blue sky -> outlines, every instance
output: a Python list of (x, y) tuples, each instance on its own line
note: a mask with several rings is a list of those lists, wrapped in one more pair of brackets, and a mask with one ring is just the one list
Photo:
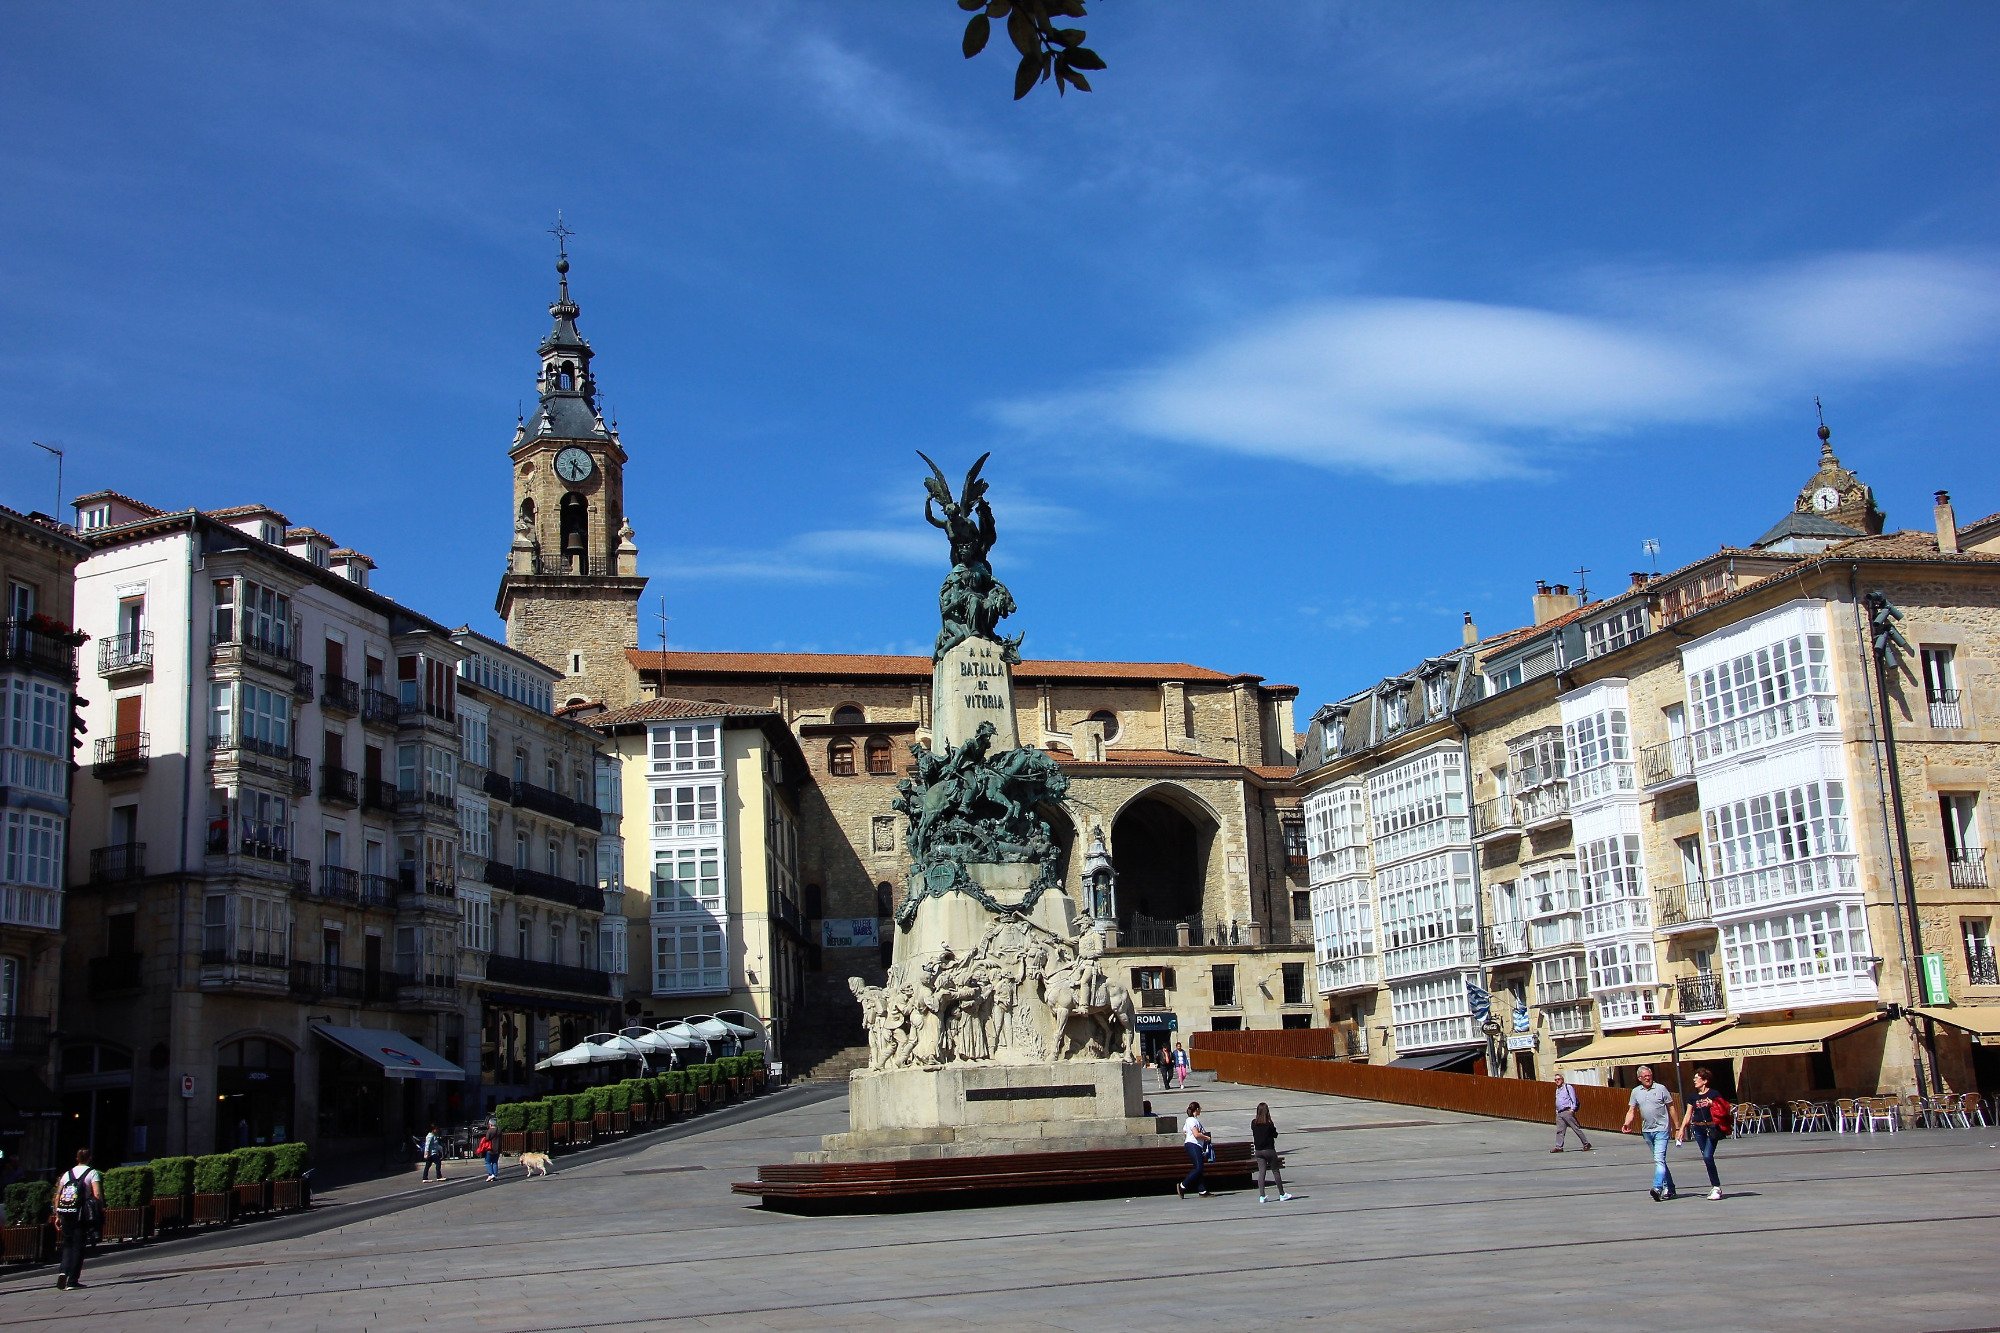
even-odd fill
[(486, 627), (510, 529), (506, 450), (553, 294), (551, 223), (558, 207), (575, 229), (573, 287), (628, 449), (627, 501), (651, 584), (646, 639), (664, 593), (675, 647), (917, 652), (932, 636), (944, 543), (920, 521), (919, 447), (958, 473), (986, 449), (1001, 533), (995, 567), (1016, 592), (1030, 655), (1187, 660), (1300, 684), (1303, 710), (1457, 642), (1461, 611), (1491, 633), (1523, 621), (1537, 577), (1616, 589), (1657, 538), (1662, 569), (1761, 534), (1816, 465), (1812, 397), (1823, 396), (1841, 459), (1872, 483), (1894, 526), (1924, 526), (1939, 486), (1970, 516), (2000, 509), (1996, 84), (2000, 7), (1988, 5), (1096, 5), (1087, 28), (1109, 67), (1091, 94), (1012, 101), (1006, 56), (959, 57), (960, 12), (946, 0), (890, 5), (45, 5), (14, 9), (0, 54), (0, 227), (0, 503), (47, 508), (55, 479), (31, 438), (63, 443), (69, 493), (108, 485), (170, 508), (261, 500), (378, 558), (381, 587), (439, 618)]

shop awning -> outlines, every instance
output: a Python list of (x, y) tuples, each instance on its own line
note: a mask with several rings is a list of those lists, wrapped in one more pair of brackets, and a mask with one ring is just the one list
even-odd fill
[(8, 1078), (0, 1082), (0, 1111), (10, 1111), (22, 1119), (61, 1118), (61, 1102), (34, 1071), (19, 1070), (10, 1074)]
[(1385, 1067), (1409, 1069), (1443, 1071), (1462, 1065), (1470, 1065), (1484, 1054), (1484, 1047), (1468, 1047), (1411, 1055), (1393, 1060)]
[(466, 1076), (463, 1070), (411, 1038), (392, 1030), (313, 1024), (313, 1031), (337, 1045), (380, 1067), (385, 1078), (439, 1081), (463, 1081)]
[(1915, 1011), (1923, 1016), (1968, 1032), (1983, 1042), (2000, 1037), (2000, 1006), (1982, 1005), (1966, 1005), (1947, 1007), (1919, 1007)]
[[(1633, 1034), (1614, 1034), (1601, 1037), (1555, 1060), (1557, 1067), (1601, 1064), (1630, 1065), (1672, 1059), (1674, 1041), (1671, 1033), (1663, 1031)], [(1684, 1029), (1679, 1048), (1684, 1062), (1691, 1048), (1699, 1036), (1713, 1036), (1722, 1028), (1710, 1027), (1696, 1030)]]
[(1680, 1047), (1683, 1061), (1725, 1056), (1755, 1056), (1809, 1054), (1821, 1051), (1825, 1042), (1876, 1022), (1880, 1016), (1872, 1012), (1840, 1018), (1767, 1023), (1738, 1022), (1683, 1041)]

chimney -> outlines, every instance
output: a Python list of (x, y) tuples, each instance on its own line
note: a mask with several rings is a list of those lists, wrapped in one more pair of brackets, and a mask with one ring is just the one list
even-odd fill
[(1948, 491), (1940, 490), (1934, 494), (1937, 547), (1940, 554), (1957, 554), (1960, 549), (1954, 511)]
[(1464, 613), (1462, 632), (1462, 644), (1466, 647), (1471, 647), (1477, 644), (1479, 636), (1470, 611)]
[(1577, 609), (1579, 602), (1566, 585), (1558, 584), (1552, 585), (1538, 579), (1533, 600), (1533, 623), (1538, 626)]
[(1631, 587), (1636, 589), (1645, 587), (1651, 577), (1648, 573), (1641, 571), (1634, 571), (1630, 573)]

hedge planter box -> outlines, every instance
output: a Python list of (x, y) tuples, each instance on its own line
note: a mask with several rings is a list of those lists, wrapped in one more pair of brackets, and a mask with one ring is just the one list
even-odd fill
[(549, 1150), (550, 1138), (550, 1132), (546, 1130), (527, 1131), (527, 1151), (542, 1153), (546, 1154)]
[(300, 1210), (303, 1206), (304, 1194), (301, 1181), (297, 1179), (270, 1181), (272, 1207), (277, 1210), (288, 1211)]
[(566, 1121), (552, 1122), (549, 1134), (551, 1143), (557, 1145), (568, 1145), (571, 1141), (571, 1123)]
[(7, 1262), (26, 1263), (38, 1262), (46, 1255), (45, 1235), (51, 1230), (46, 1225), (37, 1225), (0, 1227), (0, 1254)]
[(178, 1227), (184, 1224), (186, 1219), (186, 1200), (180, 1197), (157, 1197), (152, 1201), (153, 1223), (156, 1232)]
[(264, 1181), (231, 1186), (238, 1213), (263, 1212), (268, 1210), (268, 1199)]
[(204, 1225), (227, 1224), (231, 1219), (231, 1193), (198, 1193), (193, 1194), (193, 1221)]
[(592, 1120), (579, 1120), (571, 1122), (572, 1140), (578, 1144), (589, 1144), (594, 1142), (595, 1136), (595, 1127)]
[(638, 1103), (634, 1103), (629, 1113), (632, 1125), (637, 1126), (648, 1124), (651, 1118), (649, 1108)]
[(148, 1233), (148, 1217), (149, 1209), (141, 1207), (126, 1208), (105, 1208), (101, 1237), (105, 1241), (131, 1241), (144, 1239)]
[(755, 1086), (760, 1092), (767, 1084), (768, 1072), (764, 1067), (760, 1066), (753, 1071), (752, 1079)]
[(633, 1125), (633, 1117), (630, 1111), (612, 1113), (613, 1127), (615, 1133), (622, 1134), (627, 1134), (631, 1132)]
[(525, 1150), (527, 1135), (523, 1132), (507, 1132), (503, 1131), (500, 1136), (501, 1144), (501, 1151), (504, 1156), (516, 1156)]
[(592, 1120), (594, 1130), (601, 1135), (607, 1135), (613, 1132), (613, 1120), (611, 1112), (594, 1112)]

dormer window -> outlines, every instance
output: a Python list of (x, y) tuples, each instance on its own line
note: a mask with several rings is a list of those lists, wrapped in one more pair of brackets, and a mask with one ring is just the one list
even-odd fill
[(1425, 680), (1425, 703), (1427, 716), (1435, 718), (1442, 715), (1445, 710), (1446, 689), (1444, 675), (1435, 675)]
[(1384, 730), (1391, 732), (1402, 729), (1408, 724), (1408, 708), (1409, 698), (1408, 691), (1399, 689), (1382, 695), (1382, 700), (1384, 723)]
[(308, 559), (317, 567), (326, 568), (328, 564), (328, 549), (316, 543), (309, 543), (307, 549)]
[(1330, 754), (1337, 754), (1344, 748), (1346, 736), (1347, 714), (1341, 713), (1334, 716), (1326, 726), (1327, 747)]
[(285, 537), (285, 530), (283, 525), (265, 521), (259, 524), (259, 538), (265, 542), (274, 545), (282, 545)]
[(97, 504), (82, 509), (79, 513), (79, 528), (83, 531), (92, 531), (109, 526), (109, 518), (110, 508), (108, 504)]

